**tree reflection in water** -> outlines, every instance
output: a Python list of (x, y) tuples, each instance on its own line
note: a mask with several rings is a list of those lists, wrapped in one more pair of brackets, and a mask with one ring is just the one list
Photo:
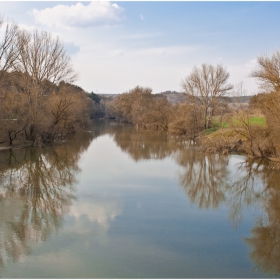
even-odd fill
[(225, 193), (228, 187), (228, 184), (226, 180), (228, 159), (228, 156), (200, 153), (190, 150), (180, 150), (175, 156), (177, 163), (183, 166), (183, 172), (179, 176), (180, 183), (186, 194), (192, 203), (197, 203), (200, 208), (217, 208), (221, 202), (225, 201)]
[[(234, 226), (238, 226), (242, 220), (244, 209), (248, 207), (256, 207), (262, 210), (262, 214), (258, 218), (251, 232), (251, 236), (244, 239), (251, 248), (250, 257), (256, 265), (268, 273), (280, 274), (280, 174), (271, 169), (265, 161), (246, 161), (233, 168), (229, 167), (232, 156), (199, 153), (186, 148), (187, 142), (170, 136), (144, 131), (137, 131), (132, 127), (104, 124), (99, 127), (95, 127), (94, 133), (83, 135), (82, 139), (63, 145), (58, 145), (54, 147), (30, 148), (1, 152), (0, 161), (0, 266), (2, 270), (9, 260), (18, 261), (26, 254), (31, 252), (31, 242), (38, 242), (46, 240), (52, 232), (57, 232), (63, 223), (63, 215), (69, 211), (69, 207), (75, 199), (75, 186), (77, 175), (80, 171), (77, 163), (82, 152), (87, 149), (94, 135), (110, 134), (118, 146), (136, 161), (151, 159), (163, 159), (171, 156), (180, 166), (179, 181), (182, 188), (191, 202), (196, 204), (201, 208), (216, 208), (222, 205), (227, 205), (229, 210), (229, 216)], [(77, 215), (81, 215), (80, 210), (76, 209)], [(97, 219), (93, 214), (92, 219)]]
[[(263, 215), (259, 217), (255, 225), (251, 231), (252, 236), (248, 238), (245, 238), (245, 241), (251, 248), (250, 258), (253, 260), (257, 267), (259, 267), (264, 271), (271, 274), (274, 273), (280, 275), (280, 174), (271, 169), (265, 161), (260, 161), (251, 164), (250, 166), (245, 166), (249, 173), (252, 170), (251, 177), (261, 177), (263, 184), (263, 188), (259, 196), (259, 203), (263, 209)], [(251, 179), (251, 181), (255, 181), (257, 179)]]
[(167, 135), (159, 132), (155, 132), (144, 130), (135, 130), (134, 126), (129, 129), (125, 127), (120, 127), (114, 131), (113, 136), (116, 143), (123, 151), (127, 153), (131, 156), (133, 160), (137, 162), (141, 160), (154, 159), (163, 159), (170, 155), (174, 150), (174, 144)]
[(125, 128), (111, 128), (110, 133), (114, 136), (114, 140), (121, 149), (126, 152), (136, 161), (148, 159), (162, 159), (171, 155), (182, 168), (182, 172), (179, 175), (180, 184), (190, 201), (197, 204), (201, 208), (218, 208), (222, 203), (228, 206), (229, 210), (229, 217), (234, 227), (238, 227), (242, 220), (243, 212), (244, 208), (253, 207), (261, 208), (263, 214), (258, 219), (257, 223), (251, 231), (253, 237), (245, 238), (245, 242), (253, 249), (249, 257), (266, 272), (270, 272), (280, 274), (280, 174), (271, 169), (265, 160), (253, 161), (248, 159), (234, 167), (233, 171), (228, 168), (230, 156), (195, 152), (190, 149), (185, 149), (186, 144), (185, 140), (180, 142), (169, 136), (163, 136), (157, 133), (153, 133), (142, 131), (136, 131), (132, 127), (130, 131)]
[(81, 153), (88, 147), (93, 137), (89, 134), (80, 141), (73, 141), (70, 143), (53, 147), (33, 148), (23, 148), (16, 150), (1, 151), (0, 168), (0, 229), (1, 233), (0, 238), (0, 269), (2, 270), (8, 261), (18, 261), (25, 255), (31, 252), (31, 243), (44, 241), (49, 237), (51, 233), (57, 232), (63, 222), (63, 215), (68, 212), (70, 206), (75, 198), (75, 186), (77, 173), (80, 171), (77, 163)]

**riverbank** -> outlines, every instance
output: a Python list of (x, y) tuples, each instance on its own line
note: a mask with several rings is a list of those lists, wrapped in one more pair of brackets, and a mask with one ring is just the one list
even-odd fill
[(14, 141), (14, 143), (15, 144), (11, 145), (10, 146), (8, 142), (4, 142), (0, 144), (0, 150), (19, 149), (17, 148), (26, 147), (32, 146), (32, 141), (23, 141), (17, 140), (19, 141)]
[(273, 169), (280, 170), (280, 159), (276, 157), (270, 142), (265, 138), (260, 137), (255, 139), (252, 137), (246, 136), (245, 137), (246, 133), (241, 131), (237, 131), (233, 128), (220, 128), (212, 132), (208, 133), (205, 131), (198, 136), (197, 141), (202, 151), (210, 153), (232, 154), (236, 154), (245, 155), (252, 159), (263, 158), (269, 160)]

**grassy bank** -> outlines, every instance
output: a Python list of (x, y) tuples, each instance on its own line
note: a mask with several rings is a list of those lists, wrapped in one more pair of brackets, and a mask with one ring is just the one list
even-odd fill
[(213, 119), (214, 127), (206, 130), (201, 133), (200, 138), (201, 144), (205, 147), (205, 151), (212, 152), (221, 152), (225, 154), (234, 152), (237, 153), (244, 153), (250, 156), (255, 157), (263, 157), (264, 153), (261, 152), (269, 153), (269, 148), (266, 140), (264, 136), (265, 129), (266, 125), (265, 116), (251, 116), (246, 116), (246, 123), (235, 117), (223, 122), (218, 122), (220, 119), (220, 117), (216, 117)]
[[(215, 129), (215, 127), (222, 128), (226, 128), (234, 126), (241, 126), (241, 121), (236, 118), (232, 117), (230, 120), (221, 122), (219, 116), (215, 116), (217, 117), (213, 117), (213, 125)], [(257, 125), (265, 127), (266, 125), (265, 117), (263, 116), (250, 116), (249, 119), (249, 124), (252, 125)]]

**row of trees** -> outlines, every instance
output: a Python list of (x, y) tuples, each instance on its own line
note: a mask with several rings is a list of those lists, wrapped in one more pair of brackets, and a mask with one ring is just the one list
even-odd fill
[[(203, 131), (213, 126), (213, 117), (218, 115), (221, 123), (225, 115), (231, 113), (225, 101), (226, 95), (232, 93), (234, 87), (228, 82), (229, 74), (224, 66), (203, 64), (200, 68), (194, 67), (190, 74), (180, 83), (186, 98), (184, 102), (176, 105), (171, 103), (164, 97), (152, 94), (152, 89), (138, 86), (125, 93), (119, 95), (110, 102), (93, 93), (87, 94), (80, 88), (72, 85), (78, 75), (72, 67), (70, 59), (59, 39), (44, 31), (35, 30), (31, 32), (20, 30), (16, 23), (5, 23), (0, 16), (0, 28), (4, 29), (2, 41), (0, 41), (0, 141), (7, 142), (11, 145), (17, 140), (26, 140), (33, 145), (44, 142), (49, 142), (82, 129), (87, 125), (90, 118), (106, 116), (115, 118), (132, 123), (138, 128), (143, 127), (160, 130), (187, 136), (194, 139)], [(258, 79), (262, 90), (261, 94), (252, 99), (250, 110), (237, 110), (230, 115), (239, 121), (239, 125), (234, 131), (242, 138), (246, 140), (247, 145), (244, 151), (252, 156), (273, 157), (280, 157), (278, 102), (280, 98), (280, 52), (276, 52), (271, 56), (259, 56), (258, 61), (258, 66), (250, 75)], [(266, 119), (267, 127), (253, 127), (250, 123), (250, 117), (253, 109), (262, 113)], [(243, 91), (240, 86), (239, 92)]]
[(14, 23), (4, 23), (3, 17), (0, 17), (0, 28), (5, 30), (0, 46), (0, 133), (2, 142), (8, 142), (11, 146), (17, 139), (29, 141), (32, 145), (42, 142), (53, 141), (59, 136), (63, 136), (76, 131), (76, 130), (85, 126), (89, 118), (90, 99), (86, 93), (81, 89), (71, 84), (77, 79), (77, 74), (74, 70), (69, 57), (63, 45), (58, 38), (54, 38), (48, 32), (35, 30), (31, 32), (19, 29), (18, 25)]
[[(280, 87), (280, 50), (271, 56), (264, 55), (257, 58), (257, 68), (251, 73), (251, 77), (255, 78), (260, 82), (261, 93), (252, 98), (249, 108), (245, 108), (239, 107), (234, 110), (229, 108), (225, 100), (226, 96), (233, 95), (238, 103), (244, 93), (242, 82), (235, 87), (228, 82), (229, 74), (226, 69), (221, 65), (214, 66), (207, 64), (202, 64), (200, 68), (194, 67), (190, 74), (181, 82), (181, 86), (186, 98), (184, 102), (177, 104), (171, 104), (166, 98), (156, 94), (152, 94), (152, 89), (138, 86), (124, 93), (119, 95), (111, 101), (105, 103), (104, 109), (108, 117), (115, 117), (120, 120), (132, 123), (138, 128), (141, 127), (163, 130), (173, 134), (185, 135), (195, 140), (204, 130), (214, 127), (213, 117), (216, 116), (220, 123), (227, 119), (236, 136), (235, 141), (243, 142), (242, 151), (254, 157), (280, 157), (280, 143), (279, 139), (280, 123), (279, 115)], [(255, 113), (263, 115), (266, 121), (266, 126), (252, 125), (250, 119)], [(207, 145), (226, 145), (223, 137), (223, 143), (219, 142), (214, 143), (204, 142)]]
[(233, 86), (227, 82), (229, 74), (223, 66), (219, 65), (215, 66), (204, 64), (199, 68), (195, 67), (189, 76), (184, 79), (181, 84), (183, 91), (186, 95), (186, 101), (178, 105), (171, 104), (166, 98), (152, 94), (152, 89), (138, 86), (131, 90), (116, 97), (114, 100), (107, 104), (107, 112), (120, 120), (129, 122), (134, 124), (138, 127), (154, 128), (178, 134), (186, 134), (194, 139), (200, 131), (211, 127), (213, 115), (222, 114), (227, 110), (227, 106), (222, 102), (224, 97), (229, 91), (233, 89)]

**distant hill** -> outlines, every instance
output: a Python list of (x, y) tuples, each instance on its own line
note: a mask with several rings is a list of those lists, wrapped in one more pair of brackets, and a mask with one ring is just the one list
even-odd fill
[[(166, 92), (157, 93), (153, 95), (158, 96), (166, 97), (169, 102), (173, 104), (179, 104), (183, 102), (187, 99), (187, 95), (183, 93), (174, 91), (164, 91)], [(223, 102), (228, 103), (232, 103), (232, 105), (236, 105), (237, 103), (241, 103), (246, 106), (249, 102), (252, 97), (253, 96), (249, 96), (235, 97), (231, 97), (227, 96), (223, 98)], [(98, 94), (99, 96), (104, 97), (108, 99), (112, 99), (119, 95), (117, 94)]]
[[(167, 98), (167, 100), (173, 104), (179, 104), (183, 102), (187, 99), (187, 95), (181, 92), (171, 91), (166, 91), (157, 94), (155, 95), (162, 96), (163, 96)], [(224, 98), (223, 96), (222, 102), (231, 103), (240, 103), (249, 104), (250, 100), (253, 97), (251, 96), (247, 96), (235, 97), (225, 96)]]
[(119, 95), (117, 94), (107, 94), (104, 93), (100, 94), (96, 94), (102, 97), (108, 98), (112, 98), (112, 99), (116, 97), (117, 96)]
[(226, 96), (223, 98), (224, 102), (233, 103), (249, 103), (252, 97), (253, 96), (249, 96), (233, 97)]
[(183, 93), (178, 92), (174, 91), (167, 91), (155, 94), (155, 95), (159, 96), (166, 97), (169, 102), (173, 104), (179, 104), (184, 102), (187, 98), (187, 96)]

